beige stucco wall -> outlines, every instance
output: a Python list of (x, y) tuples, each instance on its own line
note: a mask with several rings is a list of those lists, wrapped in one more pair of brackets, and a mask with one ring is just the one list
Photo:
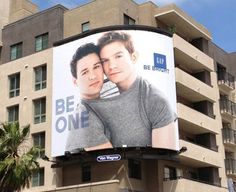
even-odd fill
[(36, 4), (33, 3), (29, 0), (10, 0), (10, 15), (9, 22), (11, 23), (18, 20), (33, 14), (37, 12), (38, 12), (38, 8)]
[[(96, 28), (98, 27), (112, 25), (115, 23), (119, 23), (119, 9), (117, 9), (119, 3), (117, 0), (111, 1), (107, 0), (104, 0), (100, 1), (94, 1), (83, 6), (67, 11), (64, 15), (64, 38), (81, 33), (82, 31), (81, 25), (86, 22), (90, 22), (90, 29)], [(104, 13), (102, 14), (97, 14), (99, 13)]]
[(229, 190), (226, 188), (222, 188), (214, 186), (213, 186), (206, 184), (202, 183), (200, 186), (198, 182), (185, 179), (178, 179), (180, 180), (164, 181), (163, 192), (194, 192), (199, 191), (216, 192), (226, 192)]
[(0, 47), (2, 44), (2, 30), (3, 26), (5, 26), (9, 21), (10, 5), (10, 1), (8, 0), (0, 0), (0, 6), (1, 4), (0, 9)]
[[(0, 88), (1, 86), (0, 96), (1, 100), (0, 105), (0, 122), (4, 122), (8, 120), (7, 107), (19, 104), (19, 121), (21, 126), (25, 125), (30, 124), (31, 134), (39, 132), (45, 131), (46, 141), (45, 139), (46, 152), (45, 150), (46, 155), (50, 157), (51, 143), (51, 129), (50, 131), (51, 123), (51, 99), (52, 91), (51, 93), (52, 83), (52, 49), (48, 49), (40, 52), (2, 65), (0, 65)], [(42, 97), (46, 97), (46, 122), (37, 124), (33, 124), (33, 117), (34, 113), (33, 100), (37, 99)], [(48, 88), (36, 91), (34, 89), (34, 67), (42, 65), (43, 64), (47, 64), (47, 87)], [(44, 189), (51, 188), (56, 184), (56, 177), (54, 171), (50, 168), (51, 164), (40, 159), (39, 158), (40, 166), (45, 168), (45, 186), (43, 186)], [(8, 75), (20, 72), (20, 95), (16, 97), (9, 98), (9, 84)], [(30, 191), (41, 191), (42, 187), (31, 188)], [(28, 140), (32, 141), (31, 136)]]
[[(109, 163), (105, 166), (94, 164), (92, 171), (94, 181), (98, 180), (103, 181), (107, 179), (120, 181), (114, 185), (120, 188), (128, 188), (141, 191), (147, 191), (151, 192), (151, 189), (159, 189), (159, 191), (176, 191), (187, 192), (190, 186), (199, 191), (226, 191), (226, 189), (220, 189), (214, 186), (207, 185), (197, 182), (186, 180), (180, 180), (169, 182), (165, 182), (163, 187), (163, 170), (165, 165), (176, 166), (212, 166), (219, 167), (219, 175), (223, 187), (227, 186), (225, 173), (224, 162), (225, 155), (221, 132), (222, 124), (221, 115), (219, 109), (219, 89), (217, 83), (217, 77), (213, 60), (208, 56), (190, 44), (178, 35), (174, 35), (174, 49), (182, 53), (177, 56), (182, 57), (182, 63), (186, 62), (187, 68), (194, 72), (200, 69), (206, 69), (211, 71), (211, 78), (212, 88), (198, 81), (193, 77), (179, 69), (176, 69), (177, 82), (188, 89), (191, 98), (196, 94), (214, 102), (214, 109), (215, 119), (208, 117), (193, 110), (187, 107), (182, 104), (178, 104), (178, 116), (208, 132), (216, 133), (216, 140), (218, 147), (218, 152), (213, 151), (197, 146), (185, 141), (181, 141), (181, 146), (188, 146), (188, 151), (181, 156), (182, 163), (151, 160), (149, 161), (142, 161), (142, 169), (143, 177), (142, 181), (128, 178), (128, 172), (127, 161), (123, 161), (115, 163)], [(31, 133), (46, 131), (46, 155), (50, 157), (51, 145), (51, 110), (52, 82), (52, 48), (8, 63), (0, 65), (0, 96), (1, 100), (0, 105), (0, 121), (7, 121), (7, 112), (6, 108), (16, 104), (20, 104), (20, 123), (23, 125), (31, 123)], [(89, 21), (91, 28), (102, 27), (112, 25), (123, 24), (123, 14), (126, 14), (136, 20), (138, 24), (143, 24), (152, 26), (156, 26), (156, 20), (154, 15), (158, 13), (158, 7), (149, 2), (138, 6), (134, 1), (120, 0), (95, 0), (85, 5), (68, 11), (64, 15), (64, 38), (81, 33), (81, 24)], [(63, 168), (63, 175), (61, 169), (51, 169), (51, 163), (39, 160), (42, 167), (45, 167), (45, 186), (32, 188), (25, 191), (33, 191), (54, 190), (62, 185), (69, 185), (81, 179), (81, 171), (78, 165), (72, 166), (69, 168)], [(37, 125), (33, 124), (33, 99), (46, 97), (47, 101), (47, 112), (46, 122)], [(33, 67), (47, 63), (47, 88), (39, 91), (34, 91), (34, 76)], [(9, 99), (8, 93), (9, 89), (8, 84), (8, 75), (16, 73), (21, 72), (21, 81), (20, 96)], [(0, 27), (8, 22), (9, 9), (6, 8), (11, 4), (4, 3), (4, 9), (0, 8), (0, 12), (3, 11), (0, 20)], [(25, 10), (19, 10), (14, 7), (16, 11), (14, 18), (19, 18), (28, 14)], [(202, 31), (208, 33), (207, 31), (190, 18), (177, 9), (186, 18), (196, 26), (202, 29)], [(27, 3), (25, 6), (27, 10), (36, 10)], [(166, 9), (176, 9), (173, 5)], [(219, 52), (218, 54), (226, 57), (224, 53)], [(61, 188), (61, 192), (69, 190)], [(21, 3), (24, 1), (20, 0), (17, 3)], [(223, 65), (226, 60), (222, 60)], [(6, 0), (0, 0), (0, 3), (4, 1)], [(69, 191), (76, 191), (72, 189)]]
[(82, 23), (89, 22), (90, 24), (90, 29), (114, 25), (119, 25), (123, 24), (123, 14), (127, 14), (138, 22), (138, 8), (137, 4), (133, 1), (119, 0), (115, 0), (111, 1), (107, 0), (101, 0), (99, 1), (92, 1), (92, 2), (71, 10), (67, 11), (64, 15), (64, 36), (65, 38), (71, 36), (81, 33), (82, 31), (81, 27)]

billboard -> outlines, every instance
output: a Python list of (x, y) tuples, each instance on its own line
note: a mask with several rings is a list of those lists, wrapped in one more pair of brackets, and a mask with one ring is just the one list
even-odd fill
[(68, 152), (71, 153), (76, 153), (82, 150), (89, 151), (109, 148), (130, 147), (149, 147), (174, 150), (179, 150), (179, 143), (177, 121), (176, 96), (174, 63), (173, 46), (173, 41), (171, 36), (155, 29), (134, 26), (136, 27), (131, 28), (113, 27), (88, 33), (72, 41), (65, 42), (53, 48), (52, 103), (52, 157), (61, 156)]

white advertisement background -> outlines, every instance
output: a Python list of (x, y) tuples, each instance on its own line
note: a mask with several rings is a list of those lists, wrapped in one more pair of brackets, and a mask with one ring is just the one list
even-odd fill
[[(172, 38), (158, 33), (140, 30), (122, 30), (131, 35), (134, 45), (135, 49), (138, 54), (138, 60), (135, 65), (139, 75), (148, 80), (150, 83), (155, 85), (158, 89), (162, 91), (166, 98), (169, 102), (173, 110), (177, 115), (176, 102), (175, 73), (174, 68), (173, 42)], [(68, 133), (68, 129), (67, 129), (61, 133), (57, 132), (55, 128), (55, 123), (58, 117), (63, 116), (67, 118), (69, 114), (73, 114), (73, 112), (68, 113), (64, 112), (63, 114), (56, 116), (56, 108), (55, 104), (56, 100), (61, 99), (65, 101), (67, 97), (74, 96), (74, 110), (79, 100), (78, 94), (79, 96), (78, 88), (74, 86), (70, 69), (70, 62), (74, 54), (78, 47), (86, 43), (94, 42), (96, 44), (98, 38), (104, 34), (104, 32), (96, 34), (80, 39), (76, 40), (72, 42), (64, 44), (60, 46), (53, 48), (53, 75), (52, 110), (52, 142), (51, 155), (52, 157), (64, 155), (65, 147)], [(164, 72), (156, 70), (144, 70), (144, 65), (154, 66), (154, 58), (153, 53), (161, 54), (166, 56), (166, 60), (168, 72)], [(176, 142), (178, 147), (179, 140), (178, 137), (178, 133), (176, 133)]]

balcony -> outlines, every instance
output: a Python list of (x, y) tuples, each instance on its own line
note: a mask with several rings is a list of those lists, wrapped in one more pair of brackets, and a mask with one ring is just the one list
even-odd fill
[(198, 23), (189, 16), (175, 5), (176, 4), (172, 4), (162, 7), (158, 7), (155, 17), (158, 20), (170, 27), (175, 27), (177, 33), (181, 34), (187, 38), (190, 39), (194, 39), (202, 37), (208, 40), (212, 39), (211, 38), (211, 35), (209, 31), (202, 25)]
[(220, 101), (220, 110), (222, 115), (229, 118), (232, 118), (236, 117), (236, 104), (233, 102), (225, 98), (221, 98)]
[(185, 133), (180, 131), (180, 139), (185, 140), (183, 141), (189, 142), (191, 143), (202, 147), (208, 149), (218, 152), (218, 146), (216, 144), (216, 138), (215, 134), (208, 133), (193, 135), (195, 134), (190, 134), (190, 133), (186, 135)]
[(223, 141), (224, 143), (231, 146), (236, 146), (236, 130), (234, 130), (230, 128), (224, 128), (222, 129)]
[(198, 191), (205, 192), (205, 191), (210, 192), (228, 192), (228, 190), (227, 189), (222, 187), (209, 184), (199, 181), (183, 178), (182, 179), (181, 177), (176, 180), (172, 180), (164, 181), (163, 184), (163, 192), (194, 192)]
[(177, 92), (179, 92), (179, 95), (181, 95), (181, 97), (188, 98), (192, 102), (197, 102), (201, 101), (206, 100), (213, 102), (217, 100), (218, 94), (212, 87), (206, 84), (194, 77), (189, 74), (178, 68), (175, 68)]
[(210, 72), (214, 71), (214, 64), (213, 59), (189, 43), (179, 36), (175, 34), (174, 33), (173, 40), (174, 45), (175, 63), (177, 64), (192, 71), (192, 72), (196, 72), (204, 70), (206, 70)]
[(218, 125), (217, 121), (185, 105), (180, 103), (177, 103), (178, 115), (179, 120), (180, 128), (185, 130), (187, 132), (191, 132), (192, 134), (196, 134), (209, 133), (207, 132), (218, 134), (216, 133), (220, 133), (220, 130), (217, 129)]
[(218, 83), (219, 87), (222, 91), (227, 92), (231, 91), (235, 89), (235, 80), (234, 76), (229, 73), (228, 73), (225, 71), (219, 71), (217, 72), (218, 78)]
[(232, 175), (236, 176), (236, 160), (234, 159), (225, 159), (225, 164), (226, 174), (228, 175)]
[(119, 181), (117, 180), (111, 180), (109, 181), (97, 182), (85, 184), (76, 185), (65, 187), (61, 187), (51, 190), (46, 191), (48, 192), (75, 192), (79, 191), (88, 192), (94, 191), (109, 192), (119, 192)]
[(188, 150), (180, 155), (180, 161), (186, 165), (189, 165), (197, 167), (205, 167), (210, 166), (217, 167), (221, 167), (221, 163), (220, 158), (218, 153), (214, 151), (186, 141), (180, 139), (180, 148), (184, 146), (187, 147)]

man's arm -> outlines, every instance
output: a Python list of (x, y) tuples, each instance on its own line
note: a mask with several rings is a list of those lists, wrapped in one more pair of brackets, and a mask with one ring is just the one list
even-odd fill
[(174, 122), (171, 122), (171, 123), (163, 127), (153, 129), (152, 132), (152, 147), (159, 148), (163, 148), (175, 150), (178, 150), (179, 146), (178, 145), (178, 132)]
[(85, 148), (86, 151), (98, 150), (102, 149), (113, 148), (112, 144), (110, 142), (106, 142), (106, 143), (91, 147)]

